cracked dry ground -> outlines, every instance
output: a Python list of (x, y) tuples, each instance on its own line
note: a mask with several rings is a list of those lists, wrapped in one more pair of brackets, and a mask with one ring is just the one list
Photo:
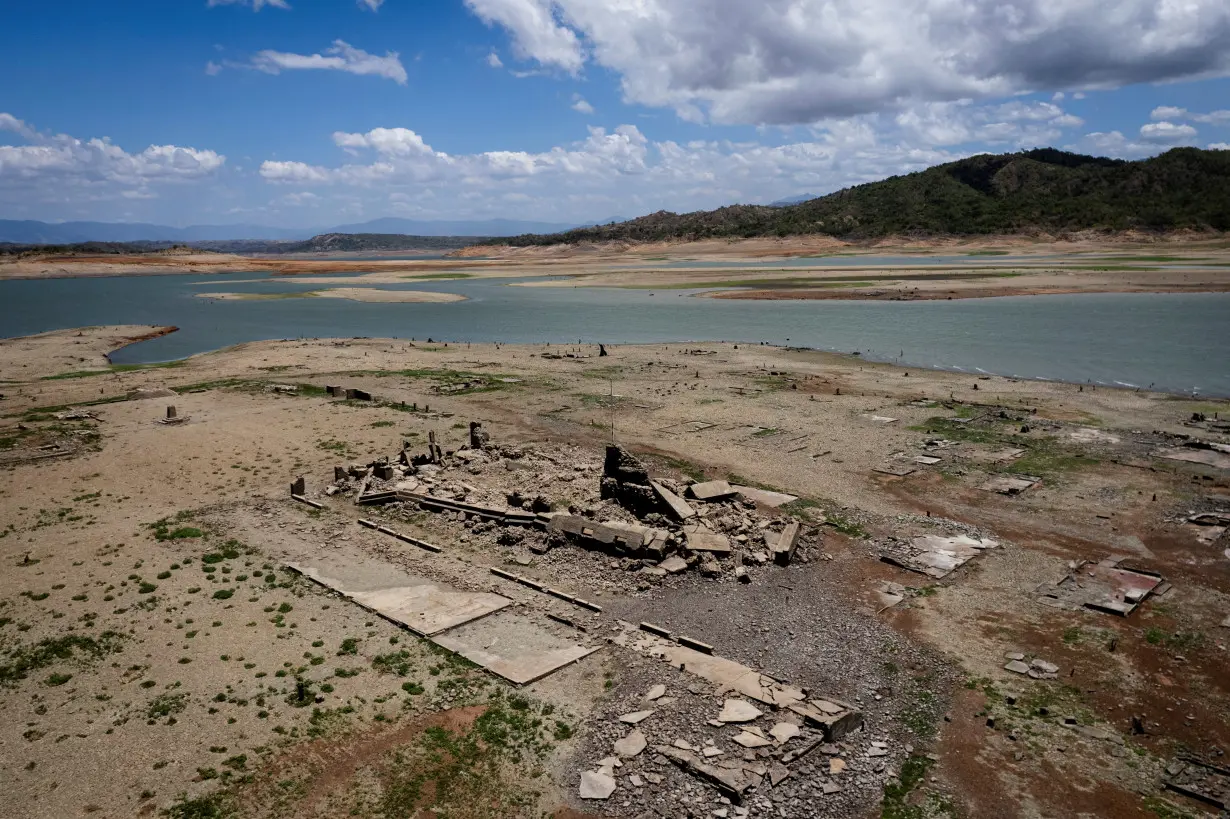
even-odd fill
[[(0, 491), (0, 775), (10, 816), (663, 816), (1203, 816), (1217, 808), (1164, 788), (1168, 766), (1189, 756), (1225, 768), (1230, 741), (1227, 660), (1230, 570), (1225, 534), (1184, 522), (1192, 513), (1230, 508), (1224, 471), (1154, 457), (1179, 434), (1225, 442), (1217, 424), (1185, 425), (1195, 411), (1213, 419), (1226, 403), (900, 369), (823, 354), (730, 344), (623, 347), (600, 359), (593, 348), (449, 346), (370, 340), (255, 343), (190, 359), (180, 366), (110, 372), (98, 360), (120, 329), (44, 339), (45, 353), (7, 360), (0, 341), (0, 455), (6, 478)], [(746, 560), (750, 584), (736, 581), (734, 568), (757, 548), (756, 535), (712, 578), (694, 569), (661, 577), (639, 561), (564, 545), (541, 554), (497, 528), (404, 508), (356, 508), (348, 495), (325, 496), (335, 466), (425, 449), (429, 431), (454, 451), (466, 441), (468, 421), (481, 420), (496, 448), (471, 464), (455, 458), (434, 481), (492, 504), (514, 491), (600, 518), (633, 519), (598, 497), (603, 446), (614, 438), (639, 455), (656, 479), (719, 478), (791, 492), (802, 500), (778, 510), (727, 505), (715, 516), (807, 524), (797, 559), (788, 568)], [(710, 726), (724, 699), (700, 678), (609, 643), (617, 620), (648, 621), (714, 645), (716, 653), (861, 709), (866, 727), (793, 762), (785, 781), (762, 783), (737, 806), (651, 750), (677, 742), (727, 760), (743, 754), (730, 727)], [(344, 564), (387, 566), (458, 589), (502, 593), (523, 614), (600, 651), (520, 689), (285, 569), (288, 561), (325, 558)], [(1164, 576), (1172, 587), (1125, 617), (1041, 605), (1034, 590), (1067, 574), (1070, 562), (1113, 556)], [(989, 537), (999, 543), (940, 580), (880, 562), (882, 549), (927, 534)], [(613, 768), (616, 789), (606, 801), (579, 799), (580, 774), (598, 769), (656, 684), (669, 701), (639, 726), (651, 748)], [(598, 615), (491, 575), (492, 566), (535, 578), (602, 605)], [(445, 548), (436, 556), (356, 525), (365, 515)], [(976, 488), (1000, 473), (1031, 474), (1042, 482), (1017, 497)], [(1006, 654), (1057, 665), (1054, 680), (1005, 671)], [(332, 401), (322, 392), (334, 383), (371, 392), (376, 402)], [(286, 486), (302, 474), (320, 512), (290, 500)], [(55, 380), (75, 358), (93, 374)], [(178, 395), (124, 401), (136, 391), (166, 388)], [(767, 731), (784, 715), (770, 712), (753, 724)], [(544, 618), (548, 612), (587, 628), (583, 633)], [(902, 477), (874, 470), (905, 464), (916, 470)], [(184, 422), (159, 425), (170, 403)]]

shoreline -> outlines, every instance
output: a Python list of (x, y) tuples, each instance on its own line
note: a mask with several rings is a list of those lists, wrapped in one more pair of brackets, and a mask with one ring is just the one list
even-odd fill
[[(642, 349), (665, 346), (669, 347), (705, 344), (719, 345), (734, 344), (751, 349), (764, 349), (787, 353), (800, 353), (832, 359), (833, 364), (886, 367), (903, 372), (921, 371), (971, 377), (979, 379), (1002, 379), (1011, 383), (1024, 383), (1065, 385), (1171, 397), (1189, 400), (1230, 400), (1230, 393), (1206, 393), (1171, 390), (1110, 380), (1075, 381), (1061, 378), (1007, 374), (990, 370), (972, 369), (921, 363), (878, 356), (863, 352), (790, 345), (761, 345), (755, 342), (709, 339), (693, 339), (684, 341), (607, 344), (612, 349)], [(256, 345), (293, 341), (297, 339), (266, 339), (239, 343), (193, 353), (183, 358), (136, 362), (126, 366), (155, 367), (174, 361), (187, 362), (201, 356), (218, 356)], [(540, 349), (539, 344), (499, 344), (499, 349), (512, 351)], [(494, 346), (495, 342), (468, 342), (463, 339), (435, 339), (436, 343), (459, 345), (472, 344)], [(408, 343), (406, 338), (388, 337), (367, 340), (377, 342)], [(312, 342), (345, 342), (345, 338), (312, 337)], [(108, 359), (111, 353), (140, 342), (131, 342), (107, 353)], [(161, 333), (144, 340), (150, 340), (169, 333)], [(75, 327), (64, 330), (51, 332), (72, 332)], [(583, 345), (596, 347), (598, 342)]]
[(465, 295), (444, 292), (409, 290), (383, 290), (371, 288), (340, 287), (289, 293), (259, 293), (225, 292), (196, 293), (193, 298), (226, 301), (276, 301), (294, 299), (321, 298), (343, 299), (352, 301), (368, 303), (452, 303), (469, 300)]
[(734, 300), (795, 301), (947, 301), (1009, 297), (1110, 294), (1132, 294), (1147, 295), (1221, 293), (1230, 292), (1230, 283), (1219, 285), (1202, 285), (1191, 289), (1174, 287), (1149, 289), (1133, 288), (1048, 288), (1044, 287), (1022, 288), (972, 288), (948, 291), (932, 290), (895, 290), (873, 291), (849, 289), (746, 290), (728, 289), (712, 290), (692, 295), (699, 298)]

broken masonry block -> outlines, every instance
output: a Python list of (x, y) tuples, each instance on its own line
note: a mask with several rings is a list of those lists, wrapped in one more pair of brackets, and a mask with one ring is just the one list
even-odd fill
[(290, 490), (292, 495), (305, 495), (306, 489), (306, 482), (304, 477), (300, 475), (291, 485)]
[(390, 464), (384, 463), (386, 464), (379, 464), (374, 467), (374, 474), (376, 478), (386, 481), (391, 480), (394, 476), (394, 469)]
[(651, 481), (651, 485), (661, 503), (669, 510), (672, 517), (681, 522), (696, 516), (696, 511), (681, 498), (663, 485), (655, 481)]
[(177, 411), (175, 406), (169, 405), (166, 409), (166, 419), (173, 419), (177, 417)]
[(470, 445), (471, 449), (482, 449), (486, 447), (490, 440), (490, 436), (482, 427), (481, 422), (473, 421), (469, 423), (470, 441)]
[(664, 628), (648, 622), (641, 622), (638, 627), (644, 631), (654, 634), (667, 639), (671, 639), (673, 633)]
[(773, 558), (775, 563), (782, 566), (787, 566), (791, 561), (796, 550), (801, 528), (801, 522), (795, 521), (787, 525), (779, 537), (773, 548)]
[(679, 644), (691, 649), (705, 654), (712, 655), (715, 648), (711, 645), (692, 638), (680, 635), (677, 639)]
[(628, 482), (646, 485), (650, 484), (648, 473), (643, 464), (634, 456), (627, 452), (617, 445), (607, 445), (603, 476), (622, 482)]
[(346, 468), (341, 466), (334, 466), (334, 481), (339, 482), (348, 480), (349, 474)]

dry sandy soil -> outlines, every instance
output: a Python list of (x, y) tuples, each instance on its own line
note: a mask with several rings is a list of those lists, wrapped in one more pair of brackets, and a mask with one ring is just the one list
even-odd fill
[(459, 294), (405, 290), (396, 291), (371, 288), (328, 288), (322, 290), (288, 294), (259, 294), (226, 292), (197, 294), (198, 298), (229, 300), (261, 300), (314, 297), (343, 299), (374, 303), (444, 303), (466, 300)]
[[(665, 684), (674, 702), (643, 725), (653, 744), (717, 742), (728, 758), (744, 752), (708, 723), (722, 703), (693, 677), (604, 642), (616, 619), (649, 620), (714, 645), (718, 653), (862, 709), (866, 728), (804, 758), (781, 785), (761, 787), (742, 807), (752, 816), (1182, 817), (1211, 814), (1210, 806), (1164, 789), (1167, 766), (1186, 756), (1225, 767), (1230, 744), (1230, 557), (1226, 535), (1184, 522), (1194, 512), (1230, 508), (1227, 471), (1154, 457), (1180, 435), (1227, 442), (1215, 420), (1230, 404), (1138, 392), (898, 369), (838, 356), (749, 345), (654, 345), (611, 349), (475, 345), (427, 346), (380, 339), (259, 342), (201, 355), (174, 366), (109, 369), (105, 353), (160, 328), (108, 327), (0, 341), (0, 528), (0, 773), (7, 816), (559, 816), (738, 816), (715, 789), (644, 752), (615, 773), (620, 785), (609, 801), (579, 800), (578, 777), (598, 765), (651, 684)], [(449, 461), (435, 480), (495, 504), (513, 490), (600, 517), (623, 514), (597, 493), (604, 446), (615, 438), (661, 479), (728, 478), (794, 493), (803, 500), (778, 510), (727, 505), (720, 515), (806, 524), (798, 560), (785, 567), (748, 560), (743, 584), (730, 560), (714, 578), (693, 570), (661, 578), (642, 562), (566, 546), (543, 553), (453, 516), (355, 506), (347, 494), (326, 495), (336, 466), (425, 448), (432, 431), (447, 450), (462, 450), (471, 419), (483, 422), (495, 448)], [(527, 617), (563, 616), (588, 630), (569, 632), (602, 648), (583, 660), (519, 690), (286, 569), (288, 561), (316, 561), (410, 572), (468, 591), (499, 591)], [(1034, 589), (1066, 576), (1072, 562), (1113, 556), (1164, 576), (1172, 587), (1126, 617), (1039, 604)], [(998, 544), (939, 581), (880, 561), (881, 553), (922, 534), (993, 537)], [(504, 567), (601, 603), (603, 614), (581, 616), (564, 602), (491, 576), (488, 566)], [(372, 515), (445, 548), (433, 555), (356, 525)], [(1015, 497), (979, 490), (984, 481), (1007, 474), (1033, 474), (1041, 483)], [(1010, 651), (1056, 664), (1056, 679), (1036, 679), (1004, 669)], [(326, 384), (370, 391), (375, 401), (334, 400), (321, 393)], [(321, 511), (291, 500), (287, 485), (301, 475)], [(874, 471), (886, 465), (916, 469), (903, 477)], [(912, 460), (924, 452), (941, 459), (928, 467)], [(158, 423), (173, 404), (181, 423)]]

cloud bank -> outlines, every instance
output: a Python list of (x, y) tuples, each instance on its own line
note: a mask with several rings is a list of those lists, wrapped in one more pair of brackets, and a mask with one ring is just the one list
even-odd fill
[(970, 0), (636, 0), (464, 0), (479, 19), (508, 33), (515, 56), (572, 75), (592, 64), (617, 73), (626, 102), (674, 109), (682, 118), (722, 123), (797, 124), (890, 110), (921, 103), (1001, 97), (1024, 91), (1106, 87), (1230, 74), (1230, 4), (1222, 0), (1120, 0), (1110, 4), (1097, 0), (1007, 0), (997, 3)]

